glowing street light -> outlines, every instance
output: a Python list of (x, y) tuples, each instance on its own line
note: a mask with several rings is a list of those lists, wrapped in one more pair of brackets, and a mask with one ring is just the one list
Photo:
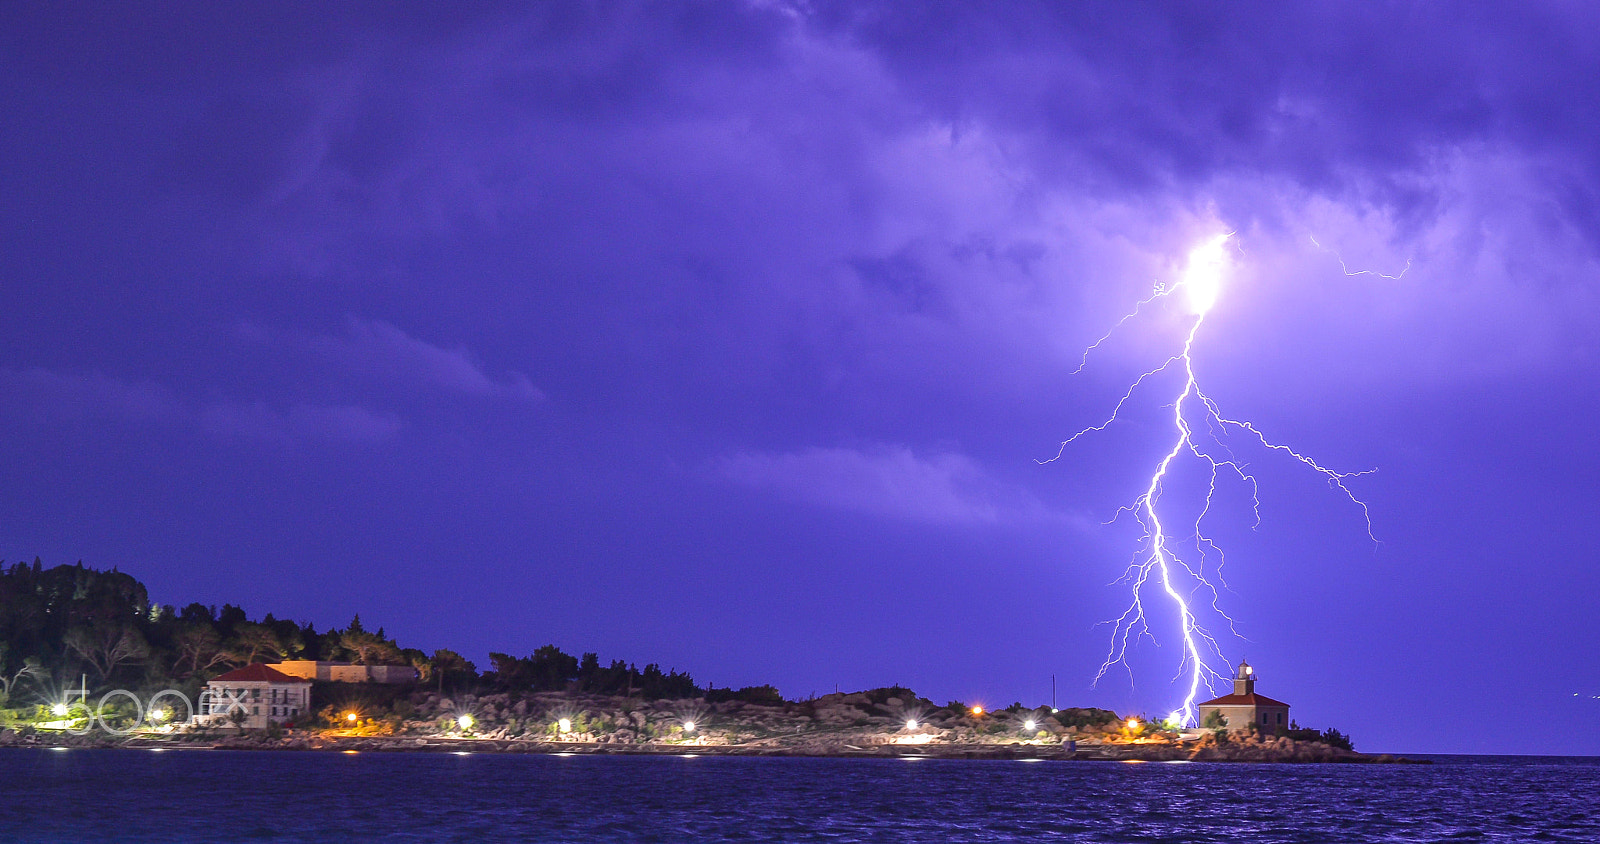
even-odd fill
[(57, 703), (51, 707), (52, 714), (59, 717), (66, 716), (69, 712), (69, 707), (63, 703)]
[(686, 720), (683, 724), (684, 731), (688, 733), (693, 733), (696, 728), (696, 723), (692, 720)]
[(570, 719), (566, 718), (560, 718), (557, 723), (558, 731), (563, 734), (571, 733), (572, 729), (572, 723)]
[(971, 708), (971, 714), (975, 717), (981, 717), (984, 713), (984, 708), (980, 705), (976, 705)]
[(460, 729), (464, 731), (472, 730), (476, 720), (469, 714), (463, 714), (457, 719), (457, 723)]
[(1031, 718), (1024, 721), (1023, 727), (1025, 731), (1033, 732), (1037, 730), (1037, 722)]
[(358, 721), (358, 714), (352, 711), (353, 712), (347, 712), (345, 716), (345, 720), (352, 725)]
[(1126, 723), (1126, 727), (1128, 731), (1133, 732), (1137, 731), (1141, 725), (1137, 718), (1129, 718)]
[(914, 719), (908, 719), (905, 723), (906, 730), (911, 731), (916, 731), (919, 725), (917, 720), (913, 718)]
[(157, 721), (164, 721), (168, 719), (171, 713), (164, 708), (157, 708), (159, 709), (152, 710), (150, 714), (151, 718)]

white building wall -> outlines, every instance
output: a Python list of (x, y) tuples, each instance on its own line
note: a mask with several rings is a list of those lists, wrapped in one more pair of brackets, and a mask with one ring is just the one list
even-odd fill
[(260, 681), (236, 681), (224, 683), (213, 682), (208, 685), (203, 710), (199, 715), (204, 716), (212, 725), (223, 726), (232, 724), (230, 714), (236, 708), (244, 710), (245, 718), (242, 727), (250, 729), (264, 729), (271, 723), (280, 723), (309, 712), (309, 683), (278, 684)]
[(1207, 717), (1212, 711), (1220, 712), (1227, 722), (1228, 732), (1246, 732), (1253, 726), (1261, 733), (1271, 735), (1281, 726), (1287, 729), (1289, 725), (1288, 707), (1264, 706), (1208, 706), (1199, 713), (1203, 725)]

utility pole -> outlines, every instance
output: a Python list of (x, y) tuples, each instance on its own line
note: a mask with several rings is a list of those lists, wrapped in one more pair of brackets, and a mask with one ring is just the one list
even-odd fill
[(1053, 712), (1057, 711), (1056, 686), (1056, 675), (1052, 672), (1051, 679), (1052, 690), (1051, 703), (1051, 707)]

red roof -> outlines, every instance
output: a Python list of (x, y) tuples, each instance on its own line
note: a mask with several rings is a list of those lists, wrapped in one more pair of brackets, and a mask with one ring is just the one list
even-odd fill
[(1217, 706), (1278, 706), (1287, 708), (1289, 704), (1254, 693), (1248, 694), (1231, 694), (1198, 704), (1198, 707)]
[(210, 682), (260, 682), (283, 683), (297, 683), (310, 684), (309, 680), (288, 675), (266, 664), (255, 663), (226, 673), (215, 678)]

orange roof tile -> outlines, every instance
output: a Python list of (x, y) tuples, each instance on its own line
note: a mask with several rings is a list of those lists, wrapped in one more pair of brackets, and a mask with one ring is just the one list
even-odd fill
[(1237, 694), (1231, 694), (1198, 704), (1197, 707), (1216, 706), (1273, 706), (1288, 707), (1289, 704), (1254, 693), (1241, 695)]

